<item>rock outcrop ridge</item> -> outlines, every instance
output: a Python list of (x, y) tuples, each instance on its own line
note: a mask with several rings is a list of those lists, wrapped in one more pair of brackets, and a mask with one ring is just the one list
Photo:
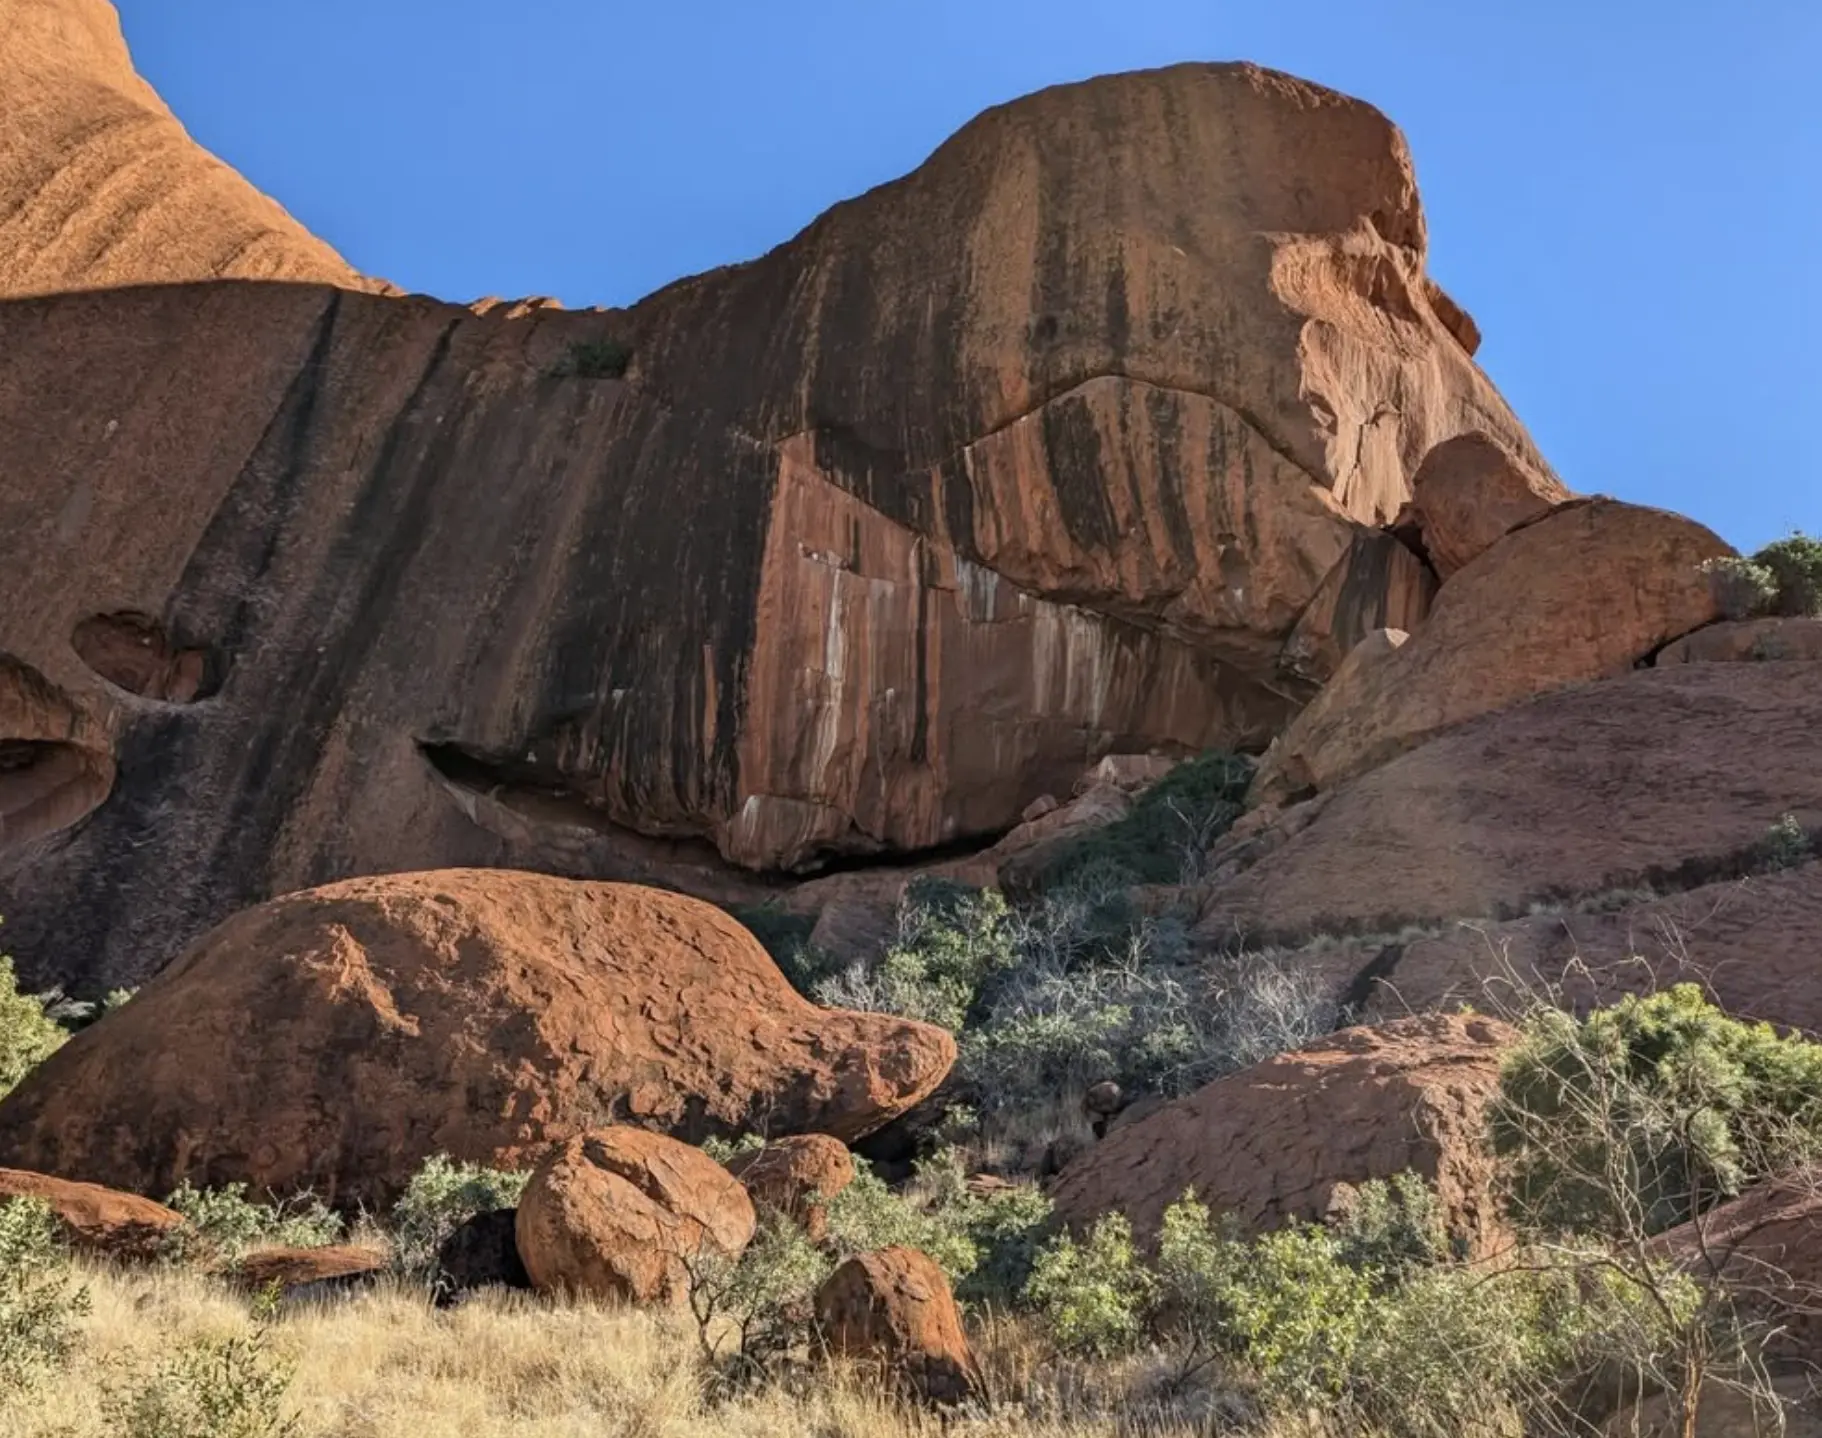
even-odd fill
[[(1190, 65), (1060, 87), (986, 113), (908, 176), (842, 205), (762, 259), (677, 283), (624, 312), (570, 315), (541, 304), (459, 307), (356, 291), (344, 267), (297, 257), (249, 271), (322, 284), (201, 285), (40, 295), (0, 305), (0, 428), (10, 439), (0, 498), (0, 574), (33, 576), (0, 604), (0, 655), (68, 707), (88, 773), (54, 817), (0, 840), (0, 904), (26, 974), (95, 986), (143, 978), (215, 921), (272, 895), (371, 871), (491, 864), (669, 884), (724, 898), (764, 893), (766, 873), (990, 838), (1106, 752), (1264, 746), (1362, 632), (1420, 618), (1429, 590), (1421, 563), (1376, 536), (1409, 499), (1411, 477), (1436, 443), (1474, 429), (1541, 473), (1535, 449), (1471, 358), (1472, 326), (1425, 274), (1425, 225), (1403, 137), (1370, 106), (1249, 65)], [(210, 693), (124, 689), (70, 645), (85, 623), (141, 615)], [(66, 53), (122, 86), (112, 18), (96, 0), (32, 0), (19, 12), (94, 40)], [(50, 267), (45, 282), (8, 280), (11, 292), (123, 282), (107, 265)], [(44, 243), (18, 232), (0, 275), (51, 264)], [(32, 185), (0, 168), (0, 209)], [(133, 280), (226, 273), (216, 261)]]

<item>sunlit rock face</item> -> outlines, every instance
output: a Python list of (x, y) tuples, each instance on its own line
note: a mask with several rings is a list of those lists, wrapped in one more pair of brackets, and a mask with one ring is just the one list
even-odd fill
[[(909, 176), (842, 205), (760, 260), (679, 282), (626, 311), (568, 314), (543, 303), (462, 307), (374, 292), (350, 272), (300, 261), (255, 272), (323, 284), (198, 283), (46, 294), (41, 289), (198, 276), (194, 265), (45, 269), (39, 230), (0, 225), (0, 567), (0, 650), (68, 706), (84, 772), (59, 814), (0, 847), (0, 909), (27, 974), (92, 985), (140, 978), (237, 907), (354, 873), (497, 864), (672, 885), (724, 901), (764, 895), (782, 874), (989, 837), (1105, 753), (1265, 746), (1363, 633), (1421, 624), (1434, 581), (1377, 533), (1410, 499), (1410, 477), (1435, 443), (1472, 428), (1541, 470), (1543, 461), (1471, 358), (1472, 324), (1426, 277), (1424, 221), (1403, 137), (1370, 106), (1249, 65), (1193, 65), (1060, 87), (986, 113)], [(84, 88), (63, 83), (32, 112), (42, 133), (74, 133)], [(626, 364), (577, 361), (623, 348)]]

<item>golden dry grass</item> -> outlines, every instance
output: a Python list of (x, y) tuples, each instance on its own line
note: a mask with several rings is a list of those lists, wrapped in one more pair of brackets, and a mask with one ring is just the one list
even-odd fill
[[(687, 1320), (643, 1311), (561, 1303), (502, 1294), (438, 1312), (417, 1291), (395, 1286), (340, 1301), (298, 1306), (267, 1325), (271, 1352), (296, 1365), (287, 1400), (303, 1438), (739, 1438), (933, 1438), (944, 1433), (980, 1438), (1177, 1438), (1229, 1428), (1207, 1426), (1210, 1402), (1173, 1403), (1181, 1416), (1168, 1416), (1143, 1360), (1114, 1367), (1059, 1365), (1017, 1324), (987, 1324), (977, 1336), (980, 1356), (1000, 1403), (992, 1414), (949, 1423), (892, 1402), (857, 1375), (819, 1368), (760, 1392), (716, 1398)], [(205, 1276), (183, 1270), (82, 1270), (94, 1304), (72, 1364), (4, 1404), (0, 1438), (123, 1438), (104, 1410), (105, 1392), (129, 1385), (186, 1344), (252, 1333), (256, 1324), (246, 1300)]]

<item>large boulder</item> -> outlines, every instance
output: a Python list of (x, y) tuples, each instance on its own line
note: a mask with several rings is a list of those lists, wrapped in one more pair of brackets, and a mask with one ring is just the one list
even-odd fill
[(0, 1105), (0, 1160), (152, 1192), (237, 1181), (283, 1194), (307, 1188), (337, 1205), (385, 1205), (430, 1155), (522, 1168), (549, 1143), (616, 1118), (694, 1138), (761, 1126), (858, 1138), (929, 1095), (950, 1069), (956, 1046), (943, 1030), (889, 1016), (820, 1010), (795, 994), (758, 942), (725, 913), (699, 901), (651, 890), (500, 871), (451, 871), (352, 881), (287, 897), (243, 914), (212, 932), (122, 1008), (76, 1035)]
[(736, 1155), (726, 1167), (743, 1184), (757, 1211), (778, 1213), (801, 1225), (812, 1239), (820, 1241), (827, 1232), (827, 1204), (853, 1182), (857, 1170), (847, 1146), (829, 1135), (807, 1134), (786, 1137), (766, 1144), (763, 1148)]
[(276, 1246), (257, 1249), (239, 1256), (228, 1266), (227, 1273), (238, 1285), (256, 1292), (274, 1290), (287, 1296), (302, 1291), (316, 1296), (348, 1291), (373, 1284), (389, 1265), (386, 1251), (359, 1243), (316, 1246)]
[(1439, 576), (1446, 580), (1517, 527), (1539, 520), (1572, 495), (1554, 475), (1531, 466), (1492, 436), (1474, 431), (1445, 440), (1425, 456), (1412, 481), (1412, 499), (1399, 524), (1414, 527), (1421, 546)]
[(740, 1182), (698, 1149), (660, 1135), (625, 1127), (608, 1127), (577, 1136), (553, 1151), (532, 1173), (517, 1208), (515, 1227), (518, 1251), (531, 1282), (540, 1291), (656, 1303), (675, 1302), (687, 1296), (692, 1265), (702, 1258), (737, 1257), (755, 1234), (756, 1212)]
[(1520, 917), (1536, 906), (1612, 905), (1620, 892), (1652, 887), (1667, 892), (1734, 878), (1755, 867), (1769, 828), (1788, 812), (1809, 829), (1822, 828), (1822, 767), (1816, 764), (1816, 735), (1822, 732), (1822, 667), (1773, 662), (1747, 665), (1690, 665), (1644, 670), (1542, 696), (1443, 735), (1324, 796), (1319, 810), (1286, 809), (1280, 821), (1301, 825), (1284, 843), (1256, 843), (1257, 862), (1206, 887), (1199, 930), (1211, 941), (1299, 942), (1317, 934), (1394, 934), (1410, 926)]
[[(626, 311), (569, 315), (543, 303), (458, 307), (318, 285), (176, 284), (34, 298), (0, 308), (0, 650), (70, 701), (88, 778), (48, 822), (0, 850), (0, 909), (28, 980), (96, 990), (144, 979), (215, 922), (270, 896), (359, 874), (473, 864), (652, 882), (735, 903), (766, 897), (773, 875), (848, 857), (906, 854), (1002, 832), (1105, 752), (1264, 746), (1322, 677), (1285, 673), (1287, 642), (1313, 604), (1320, 647), (1407, 614), (1415, 570), (1373, 535), (1401, 509), (1422, 456), (1470, 427), (1543, 464), (1467, 350), (1473, 331), (1426, 273), (1426, 227), (1404, 138), (1372, 107), (1257, 66), (1194, 64), (1056, 88), (983, 114), (910, 175), (839, 207), (764, 258), (671, 285)], [(95, 0), (10, 0), (7, 11), (83, 28), (125, 75), (111, 15)], [(71, 636), (113, 616), (180, 663), (179, 683)], [(66, 266), (35, 224), (0, 264), (63, 284), (110, 282), (109, 266)], [(37, 160), (0, 171), (0, 215), (35, 193)], [(16, 155), (57, 157), (50, 126), (21, 132)], [(14, 66), (37, 97), (36, 41)], [(75, 202), (104, 197), (66, 162)], [(108, 676), (153, 678), (138, 694)]]
[(148, 1260), (159, 1256), (173, 1232), (185, 1221), (179, 1213), (149, 1199), (93, 1184), (58, 1178), (45, 1174), (0, 1167), (0, 1203), (21, 1198), (41, 1201), (51, 1209), (66, 1240), (79, 1250), (112, 1259)]
[(1444, 585), (1426, 622), (1407, 644), (1332, 679), (1321, 706), (1310, 706), (1271, 748), (1254, 783), (1255, 800), (1276, 802), (1334, 785), (1386, 762), (1447, 728), (1554, 689), (1624, 673), (1666, 643), (1720, 617), (1702, 564), (1732, 550), (1700, 524), (1665, 511), (1598, 499), (1567, 504), (1495, 543)]
[(852, 1257), (842, 1263), (818, 1289), (814, 1305), (819, 1334), (830, 1353), (875, 1368), (887, 1382), (926, 1402), (956, 1405), (980, 1397), (984, 1391), (983, 1377), (968, 1342), (948, 1280), (937, 1264), (921, 1251), (902, 1247), (890, 1247)]
[(280, 279), (371, 288), (333, 251), (222, 162), (196, 145), (154, 91), (134, 71), (114, 7), (105, 0), (0, 0), (0, 93), (7, 97), (0, 123), (0, 297), (84, 288), (213, 279)]
[(1166, 1209), (1192, 1188), (1201, 1201), (1257, 1232), (1294, 1219), (1315, 1220), (1326, 1216), (1339, 1187), (1413, 1170), (1436, 1186), (1450, 1237), (1473, 1255), (1491, 1253), (1503, 1238), (1491, 1189), (1492, 1163), (1483, 1132), (1486, 1106), (1496, 1091), (1501, 1057), (1515, 1036), (1507, 1026), (1487, 1017), (1433, 1014), (1348, 1030), (1214, 1082), (1145, 1116), (1110, 1128), (1105, 1138), (1065, 1168), (1052, 1193), (1059, 1218), (1079, 1228), (1110, 1212), (1124, 1213), (1142, 1241), (1155, 1237)]

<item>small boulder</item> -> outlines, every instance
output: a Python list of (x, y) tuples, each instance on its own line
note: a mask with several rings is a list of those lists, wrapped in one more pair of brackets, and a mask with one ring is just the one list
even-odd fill
[(1477, 1016), (1431, 1015), (1345, 1031), (1224, 1078), (1131, 1122), (1110, 1127), (1105, 1138), (1066, 1166), (1052, 1192), (1057, 1217), (1081, 1229), (1108, 1212), (1123, 1212), (1143, 1241), (1156, 1235), (1165, 1210), (1191, 1188), (1212, 1209), (1232, 1213), (1253, 1232), (1273, 1228), (1290, 1219), (1320, 1220), (1329, 1212), (1337, 1187), (1414, 1170), (1436, 1186), (1450, 1235), (1476, 1256), (1491, 1253), (1503, 1237), (1491, 1191), (1492, 1165), (1483, 1140), (1484, 1109), (1497, 1089), (1500, 1059), (1516, 1035), (1504, 1024)]
[(830, 1353), (874, 1367), (888, 1383), (925, 1402), (958, 1405), (981, 1395), (985, 1389), (981, 1373), (967, 1340), (947, 1278), (933, 1260), (912, 1248), (891, 1247), (849, 1258), (822, 1284), (815, 1297), (815, 1313), (823, 1341)]
[(1468, 432), (1443, 441), (1427, 452), (1412, 480), (1412, 499), (1402, 521), (1414, 524), (1436, 573), (1446, 580), (1519, 526), (1538, 520), (1572, 496), (1558, 478), (1520, 459), (1511, 449), (1486, 433)]
[(275, 1286), (287, 1297), (307, 1289), (311, 1296), (352, 1289), (372, 1283), (387, 1266), (387, 1256), (382, 1250), (358, 1245), (333, 1245), (317, 1247), (276, 1246), (250, 1251), (234, 1261), (228, 1272), (237, 1283), (256, 1292)]
[(312, 1192), (338, 1207), (388, 1207), (426, 1158), (436, 1153), (502, 1168), (524, 1167), (550, 1143), (604, 1122), (626, 1121), (696, 1140), (757, 1127), (861, 1137), (933, 1093), (955, 1060), (955, 1039), (939, 1028), (890, 1015), (821, 1009), (797, 994), (756, 939), (722, 910), (676, 893), (503, 870), (455, 870), (357, 879), (281, 897), (223, 923), (142, 988), (133, 1001), (73, 1037), (0, 1104), (0, 1163), (72, 1172), (134, 1191), (168, 1193), (184, 1180), (210, 1187), (241, 1181), (257, 1192)]
[(827, 1203), (854, 1181), (855, 1167), (847, 1146), (827, 1135), (797, 1135), (768, 1143), (764, 1148), (737, 1155), (728, 1165), (729, 1172), (739, 1179), (759, 1213), (770, 1211), (784, 1214), (802, 1226), (813, 1240), (821, 1241), (827, 1230)]
[(521, 1290), (533, 1287), (517, 1247), (515, 1208), (505, 1208), (475, 1214), (456, 1227), (442, 1243), (436, 1256), (438, 1296), (450, 1297), (490, 1286)]
[(150, 1199), (89, 1183), (74, 1182), (34, 1172), (0, 1168), (0, 1202), (16, 1198), (33, 1198), (48, 1204), (72, 1248), (116, 1260), (148, 1260), (157, 1256), (171, 1233), (185, 1222), (179, 1213)]
[(647, 1302), (677, 1302), (688, 1294), (688, 1263), (703, 1251), (737, 1256), (754, 1235), (755, 1208), (739, 1181), (700, 1150), (657, 1134), (626, 1127), (608, 1127), (577, 1136), (554, 1150), (531, 1174), (515, 1215), (517, 1249), (533, 1286), (539, 1290)]

